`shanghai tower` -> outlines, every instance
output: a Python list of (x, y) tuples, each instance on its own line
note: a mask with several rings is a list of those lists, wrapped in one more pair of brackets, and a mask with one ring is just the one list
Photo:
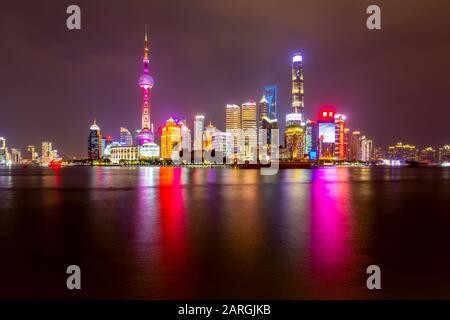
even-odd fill
[(301, 113), (303, 122), (305, 120), (304, 109), (304, 90), (303, 67), (303, 60), (301, 52), (296, 52), (292, 58), (292, 105), (293, 113)]

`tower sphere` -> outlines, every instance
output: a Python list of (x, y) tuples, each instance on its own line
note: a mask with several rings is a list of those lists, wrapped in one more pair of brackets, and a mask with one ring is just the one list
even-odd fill
[(139, 79), (139, 83), (140, 87), (143, 87), (152, 88), (154, 84), (154, 80), (153, 79), (150, 75), (146, 74), (142, 74), (140, 78)]

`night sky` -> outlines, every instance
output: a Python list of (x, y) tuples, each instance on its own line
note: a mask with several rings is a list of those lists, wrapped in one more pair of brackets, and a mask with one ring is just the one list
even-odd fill
[[(264, 85), (279, 85), (278, 119), (283, 124), (285, 114), (290, 112), (290, 57), (297, 49), (304, 53), (305, 109), (308, 118), (315, 118), (321, 105), (331, 104), (348, 116), (348, 125), (373, 139), (375, 145), (385, 145), (400, 141), (424, 146), (450, 143), (450, 34), (450, 1), (346, 0), (275, 0), (97, 1), (99, 0), (3, 1), (0, 5), (0, 136), (5, 136), (9, 146), (24, 149), (29, 144), (40, 146), (42, 140), (51, 140), (64, 156), (86, 156), (88, 130), (95, 117), (103, 134), (118, 137), (119, 128), (139, 129), (141, 123), (140, 92), (137, 82), (142, 70), (144, 24), (148, 24), (150, 42), (151, 74), (155, 80), (152, 101), (152, 121), (158, 129), (170, 115), (186, 118), (191, 129), (195, 113), (202, 113), (220, 129), (225, 129), (225, 104), (230, 103), (240, 104), (249, 99), (260, 100)], [(382, 31), (369, 31), (366, 27), (366, 7), (376, 3), (382, 8)], [(66, 27), (66, 7), (71, 4), (80, 5), (82, 12), (82, 31), (69, 31)]]

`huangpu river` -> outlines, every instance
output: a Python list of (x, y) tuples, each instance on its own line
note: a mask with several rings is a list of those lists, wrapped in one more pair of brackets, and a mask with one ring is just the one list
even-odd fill
[[(65, 167), (59, 170), (30, 168), (0, 168), (0, 298), (82, 299), (354, 299), (450, 298), (450, 169), (434, 167), (424, 168), (334, 167), (280, 170), (276, 176), (261, 176), (259, 170), (159, 167)], [(66, 284), (68, 265), (78, 265), (81, 269), (81, 290), (67, 290)], [(367, 290), (368, 265), (378, 265), (381, 270), (381, 290)]]

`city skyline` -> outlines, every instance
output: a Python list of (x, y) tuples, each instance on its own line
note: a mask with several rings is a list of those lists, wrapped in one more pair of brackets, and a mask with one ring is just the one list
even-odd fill
[[(11, 60), (11, 55), (19, 53), (17, 45), (7, 46), (1, 54), (3, 60), (12, 61), (4, 70), (1, 84), (5, 89), (3, 105), (8, 108), (8, 116), (0, 119), (0, 136), (6, 137), (9, 145), (24, 150), (29, 145), (39, 145), (41, 141), (50, 140), (60, 147), (60, 152), (66, 157), (85, 155), (86, 126), (96, 117), (104, 134), (115, 134), (121, 126), (133, 131), (140, 128), (140, 96), (136, 88), (136, 76), (143, 69), (136, 58), (142, 51), (142, 26), (148, 23), (153, 64), (152, 73), (156, 83), (152, 104), (155, 128), (162, 126), (171, 114), (188, 120), (188, 125), (192, 130), (195, 114), (202, 114), (217, 127), (225, 128), (224, 107), (228, 104), (241, 104), (250, 99), (259, 101), (263, 87), (274, 84), (279, 89), (278, 115), (281, 133), (285, 131), (281, 117), (291, 109), (290, 92), (289, 59), (294, 52), (301, 49), (305, 58), (305, 114), (313, 119), (322, 105), (331, 104), (348, 117), (351, 128), (368, 134), (378, 145), (387, 146), (400, 141), (421, 146), (440, 146), (448, 143), (445, 127), (449, 114), (445, 99), (444, 80), (437, 76), (433, 77), (434, 84), (427, 82), (430, 70), (444, 70), (449, 66), (447, 60), (440, 59), (426, 60), (427, 65), (406, 63), (409, 59), (418, 58), (420, 52), (409, 50), (413, 44), (407, 36), (395, 53), (387, 51), (388, 61), (373, 63), (374, 55), (363, 51), (362, 47), (394, 39), (405, 32), (389, 14), (383, 19), (384, 26), (390, 30), (388, 39), (364, 31), (363, 17), (353, 16), (359, 11), (347, 4), (338, 5), (349, 11), (349, 24), (357, 28), (349, 34), (359, 39), (354, 47), (345, 36), (349, 26), (336, 24), (336, 40), (329, 35), (333, 21), (324, 2), (322, 6), (311, 8), (305, 3), (299, 3), (308, 11), (321, 9), (321, 14), (329, 18), (330, 28), (317, 28), (324, 40), (321, 46), (311, 39), (312, 35), (300, 28), (298, 35), (286, 32), (293, 27), (291, 22), (278, 25), (273, 32), (264, 28), (233, 37), (226, 31), (209, 49), (207, 55), (199, 53), (196, 46), (202, 41), (211, 45), (212, 35), (198, 29), (182, 31), (180, 24), (170, 26), (148, 10), (138, 14), (132, 23), (120, 15), (120, 6), (111, 5), (103, 18), (90, 23), (77, 33), (71, 33), (52, 15), (61, 5), (54, 4), (48, 14), (46, 5), (36, 7), (36, 12), (43, 13), (40, 18), (30, 17), (36, 24), (33, 30), (18, 28), (4, 34), (6, 41), (20, 44), (33, 54), (33, 63), (25, 69)], [(194, 8), (205, 23), (212, 17), (221, 16), (226, 22), (224, 27), (230, 27), (232, 22), (242, 20), (242, 14), (232, 12), (222, 3), (220, 13), (207, 3), (199, 2)], [(18, 24), (30, 14), (20, 11), (9, 4), (1, 17)], [(229, 51), (218, 55), (217, 48), (235, 47), (255, 37), (261, 41), (249, 41), (250, 53), (239, 49), (237, 54)], [(373, 72), (379, 66), (396, 66), (403, 71), (396, 69), (394, 79)], [(426, 41), (428, 51), (437, 48), (448, 50), (448, 46), (431, 38)], [(93, 17), (97, 17), (98, 9), (82, 1), (79, 5)], [(113, 15), (127, 22), (119, 29), (111, 25)], [(257, 8), (255, 15), (264, 14), (275, 5), (271, 3)], [(436, 18), (440, 13), (429, 7), (427, 19)], [(299, 20), (295, 23), (311, 28), (316, 24)], [(345, 40), (342, 47), (329, 47), (338, 39)], [(47, 57), (43, 44), (55, 55), (52, 61)], [(394, 14), (395, 10), (390, 4), (383, 4), (383, 9)], [(253, 2), (242, 4), (243, 12), (249, 11)], [(345, 59), (346, 55), (354, 57), (358, 57), (354, 65)], [(161, 4), (162, 17), (170, 9)], [(419, 81), (406, 81), (417, 74)], [(198, 41), (183, 41), (183, 35)], [(427, 96), (420, 93), (417, 88), (431, 93)], [(403, 22), (409, 16), (395, 16)], [(171, 14), (184, 16), (179, 9)], [(30, 117), (20, 117), (24, 109)], [(414, 10), (419, 10), (421, 6), (412, 4)], [(419, 92), (421, 96), (419, 100), (413, 92)], [(428, 112), (417, 115), (425, 107)], [(138, 10), (137, 6), (131, 5), (130, 10)], [(23, 96), (24, 87), (30, 94)], [(257, 26), (257, 19), (249, 25)], [(44, 21), (47, 14), (53, 18)], [(72, 121), (63, 121), (67, 115)], [(61, 67), (52, 69), (55, 64)]]

